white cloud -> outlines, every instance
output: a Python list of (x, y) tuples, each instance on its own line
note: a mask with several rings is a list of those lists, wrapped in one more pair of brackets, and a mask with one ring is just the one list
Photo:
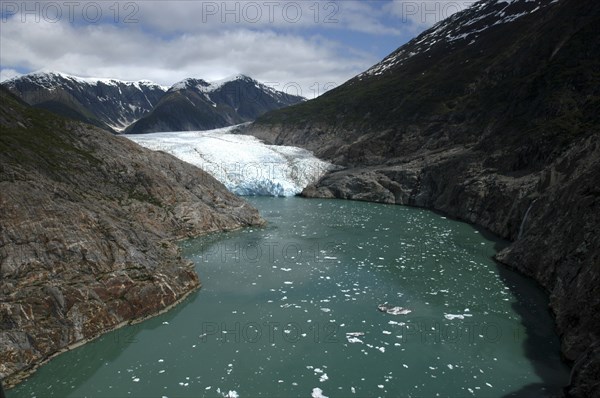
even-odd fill
[[(2, 2), (4, 16), (15, 14), (0, 21), (0, 68), (7, 77), (11, 70), (17, 71), (54, 70), (81, 76), (109, 77), (127, 80), (150, 79), (167, 86), (187, 77), (196, 77), (215, 80), (237, 73), (243, 73), (278, 87), (299, 84), (302, 95), (311, 98), (323, 92), (325, 87), (338, 85), (368, 68), (427, 25), (418, 22), (414, 14), (406, 19), (408, 1), (269, 1), (218, 1), (67, 2)], [(441, 12), (451, 9), (446, 5)], [(384, 45), (382, 38), (390, 41)], [(29, 13), (18, 13), (26, 9)]]
[(219, 30), (224, 28), (269, 29), (295, 31), (317, 27), (321, 29), (344, 29), (364, 33), (400, 35), (402, 30), (397, 27), (388, 27), (379, 20), (384, 14), (379, 6), (384, 2), (357, 0), (315, 0), (311, 1), (293, 0), (278, 0), (240, 1), (236, 0), (218, 1), (204, 1), (153, 1), (141, 2), (135, 15), (148, 26), (164, 33), (210, 31)]
[(384, 6), (385, 10), (399, 19), (404, 25), (405, 29), (411, 29), (414, 34), (418, 33), (432, 26), (455, 13), (463, 10), (471, 6), (477, 0), (423, 0), (419, 1), (399, 0), (393, 0)]
[[(376, 35), (386, 35), (399, 36), (403, 34), (404, 25), (398, 25), (390, 26), (383, 23), (382, 20), (386, 15), (387, 9), (386, 3), (375, 1), (339, 1), (339, 25), (334, 27)], [(380, 3), (384, 4), (384, 7), (378, 7)]]
[(23, 75), (17, 71), (13, 69), (0, 69), (0, 82), (16, 77)]
[(4, 69), (25, 68), (31, 70), (55, 70), (82, 76), (111, 77), (127, 80), (148, 79), (167, 85), (187, 77), (196, 77), (213, 80), (237, 73), (244, 73), (262, 81), (277, 83), (281, 87), (287, 84), (296, 83), (302, 87), (302, 94), (310, 98), (325, 85), (332, 82), (337, 85), (363, 70), (377, 60), (368, 55), (347, 51), (337, 43), (317, 36), (308, 38), (294, 33), (282, 33), (269, 30), (253, 30), (242, 28), (231, 29), (225, 26), (220, 31), (188, 33), (165, 38), (135, 27), (124, 28), (116, 25), (95, 25), (77, 26), (64, 22), (55, 23), (28, 21), (24, 23), (15, 18), (2, 23), (0, 63)]

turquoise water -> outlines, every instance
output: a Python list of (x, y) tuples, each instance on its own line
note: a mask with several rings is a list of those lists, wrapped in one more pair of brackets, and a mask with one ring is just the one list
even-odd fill
[[(518, 396), (538, 396), (553, 392), (568, 381), (568, 369), (559, 360), (559, 345), (543, 294), (532, 282), (496, 265), (491, 258), (502, 243), (489, 239), (473, 227), (425, 210), (360, 202), (261, 197), (249, 199), (269, 222), (268, 226), (209, 236), (182, 243), (185, 255), (194, 260), (204, 287), (175, 309), (157, 318), (107, 334), (91, 343), (57, 357), (22, 384), (8, 392), (8, 397), (90, 397), (305, 396), (423, 396), (499, 397), (514, 394)], [(385, 303), (412, 311), (406, 314), (394, 315), (379, 311), (377, 305)]]

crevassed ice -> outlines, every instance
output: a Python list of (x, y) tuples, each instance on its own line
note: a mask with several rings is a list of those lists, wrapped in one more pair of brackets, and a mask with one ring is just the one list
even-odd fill
[(233, 126), (214, 130), (204, 131), (154, 133), (139, 135), (124, 135), (129, 139), (149, 149), (167, 152), (182, 160), (201, 168), (223, 183), (232, 193), (244, 196), (293, 196), (298, 194), (308, 185), (315, 182), (327, 171), (334, 167), (330, 163), (320, 160), (309, 151), (298, 147), (267, 145), (253, 136), (230, 134), (238, 126)]

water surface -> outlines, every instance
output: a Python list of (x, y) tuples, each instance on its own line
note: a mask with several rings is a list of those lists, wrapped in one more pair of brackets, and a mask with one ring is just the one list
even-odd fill
[[(270, 223), (267, 227), (217, 234), (183, 243), (184, 254), (195, 261), (204, 287), (171, 312), (139, 324), (104, 335), (96, 341), (57, 357), (24, 383), (7, 393), (9, 397), (118, 397), (277, 396), (453, 396), (502, 397), (516, 392), (543, 395), (568, 383), (568, 369), (559, 360), (559, 341), (554, 332), (544, 296), (533, 282), (497, 266), (491, 258), (499, 242), (488, 239), (475, 228), (428, 211), (405, 207), (348, 201), (261, 197), (249, 199)], [(378, 311), (378, 304), (408, 308), (409, 314), (393, 315)]]

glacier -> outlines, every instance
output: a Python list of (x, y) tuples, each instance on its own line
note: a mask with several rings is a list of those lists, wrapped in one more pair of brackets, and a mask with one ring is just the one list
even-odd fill
[(164, 132), (139, 135), (122, 135), (148, 149), (167, 152), (184, 161), (203, 169), (225, 185), (232, 193), (242, 196), (294, 196), (302, 192), (305, 187), (316, 181), (335, 166), (314, 156), (312, 152), (298, 147), (269, 145), (252, 136), (231, 133), (240, 125), (205, 131)]

